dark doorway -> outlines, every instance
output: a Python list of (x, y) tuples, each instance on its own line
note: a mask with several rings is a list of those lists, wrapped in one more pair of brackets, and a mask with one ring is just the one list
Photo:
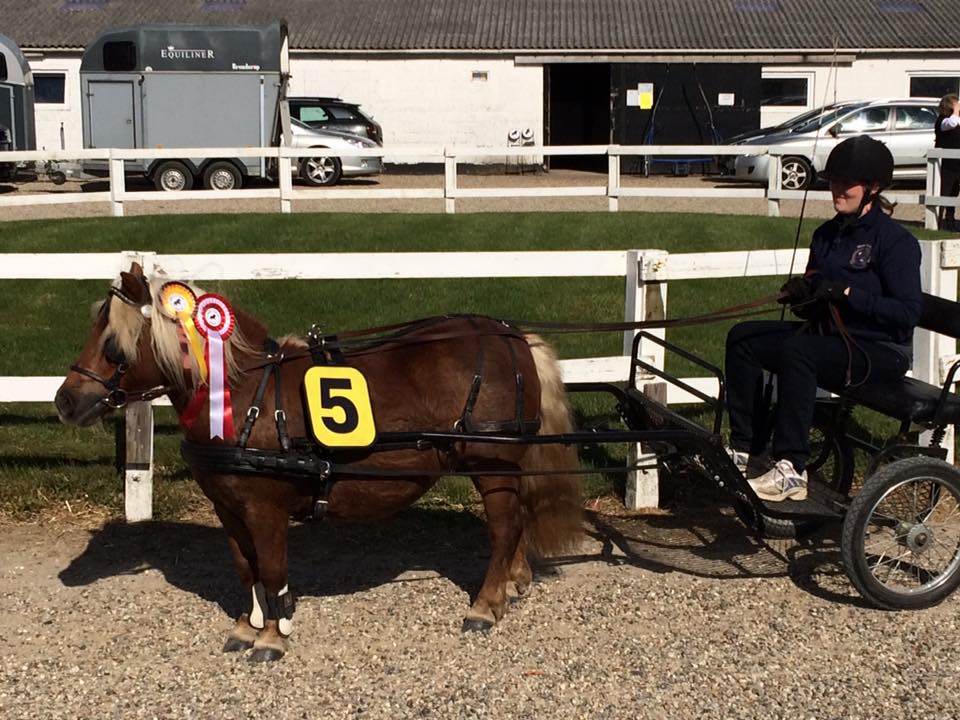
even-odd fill
[[(602, 63), (584, 64), (556, 64), (547, 66), (545, 75), (547, 86), (546, 91), (549, 98), (545, 137), (547, 145), (605, 145), (610, 143), (610, 65)], [(562, 168), (606, 171), (606, 159), (602, 156), (554, 156), (549, 159), (551, 168)]]

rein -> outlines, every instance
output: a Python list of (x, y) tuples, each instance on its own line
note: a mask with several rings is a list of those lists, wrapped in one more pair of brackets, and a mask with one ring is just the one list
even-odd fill
[[(783, 297), (785, 293), (779, 292), (745, 303), (726, 307), (710, 313), (682, 318), (616, 322), (612, 323), (568, 323), (514, 320), (500, 320), (502, 329), (484, 331), (483, 335), (496, 335), (522, 338), (527, 332), (536, 331), (559, 334), (668, 328), (711, 323), (765, 314), (771, 311), (766, 306), (775, 303)], [(326, 336), (312, 332), (310, 338), (316, 342), (319, 350), (341, 351), (351, 355), (357, 355), (394, 349), (398, 346), (420, 344), (476, 336), (477, 332), (464, 330), (410, 336), (404, 332), (414, 329), (428, 321), (416, 321), (345, 332)], [(260, 369), (269, 365), (312, 356), (313, 352), (308, 350), (291, 352), (243, 367), (242, 372)], [(376, 336), (386, 331), (394, 331), (393, 334)]]

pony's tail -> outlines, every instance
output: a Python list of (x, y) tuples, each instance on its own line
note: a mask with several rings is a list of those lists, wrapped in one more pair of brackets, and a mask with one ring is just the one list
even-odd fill
[[(583, 517), (579, 474), (564, 475), (521, 476), (520, 493), (524, 516), (524, 539), (530, 557), (545, 557), (575, 550), (583, 538)], [(540, 410), (541, 434), (548, 435), (570, 432), (572, 428), (570, 412), (557, 358), (553, 348), (536, 335), (528, 334), (525, 338), (531, 350), (538, 375), (541, 391)], [(558, 444), (530, 445), (528, 468), (574, 470), (580, 467), (575, 447)]]

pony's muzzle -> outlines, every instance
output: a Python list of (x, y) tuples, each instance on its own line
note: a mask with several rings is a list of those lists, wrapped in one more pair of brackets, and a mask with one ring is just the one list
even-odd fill
[(93, 424), (103, 416), (111, 407), (104, 402), (104, 397), (94, 393), (84, 393), (62, 386), (55, 395), (54, 402), (59, 418), (62, 423), (83, 426), (88, 426)]

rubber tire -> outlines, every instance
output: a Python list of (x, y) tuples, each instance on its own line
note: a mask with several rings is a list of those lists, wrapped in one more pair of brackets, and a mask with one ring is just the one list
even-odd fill
[(866, 480), (862, 490), (851, 503), (844, 519), (841, 543), (842, 558), (846, 572), (851, 582), (862, 597), (878, 608), (893, 610), (922, 609), (934, 606), (950, 595), (960, 584), (960, 562), (941, 584), (924, 592), (907, 594), (892, 591), (875, 579), (867, 566), (862, 545), (863, 532), (871, 509), (890, 488), (914, 477), (929, 476), (936, 478), (960, 498), (960, 472), (951, 465), (938, 459), (921, 456), (899, 460), (884, 466)]
[[(155, 187), (158, 191), (167, 192), (174, 192), (192, 189), (195, 179), (193, 174), (187, 166), (179, 161), (174, 160), (164, 162), (156, 168), (152, 174), (152, 179)], [(183, 186), (179, 188), (169, 188), (164, 185), (164, 175), (171, 172), (177, 172), (181, 174), (183, 178)]]
[(788, 156), (781, 159), (781, 188), (787, 190), (797, 190), (802, 191), (807, 189), (812, 185), (814, 178), (813, 168), (808, 160), (802, 157), (796, 156)]
[[(340, 179), (342, 175), (342, 165), (339, 158), (330, 156), (305, 157), (301, 162), (300, 169), (300, 176), (303, 181), (312, 186), (331, 186), (336, 184)], [(320, 160), (325, 162), (329, 161), (332, 166), (330, 174), (322, 178), (317, 178), (310, 175), (309, 168), (310, 163)]]
[[(203, 187), (210, 190), (219, 191), (239, 189), (243, 186), (243, 176), (239, 169), (231, 162), (222, 160), (210, 163), (205, 169), (203, 173), (202, 180)], [(213, 184), (213, 176), (218, 173), (228, 172), (233, 179), (231, 187), (215, 187)]]

